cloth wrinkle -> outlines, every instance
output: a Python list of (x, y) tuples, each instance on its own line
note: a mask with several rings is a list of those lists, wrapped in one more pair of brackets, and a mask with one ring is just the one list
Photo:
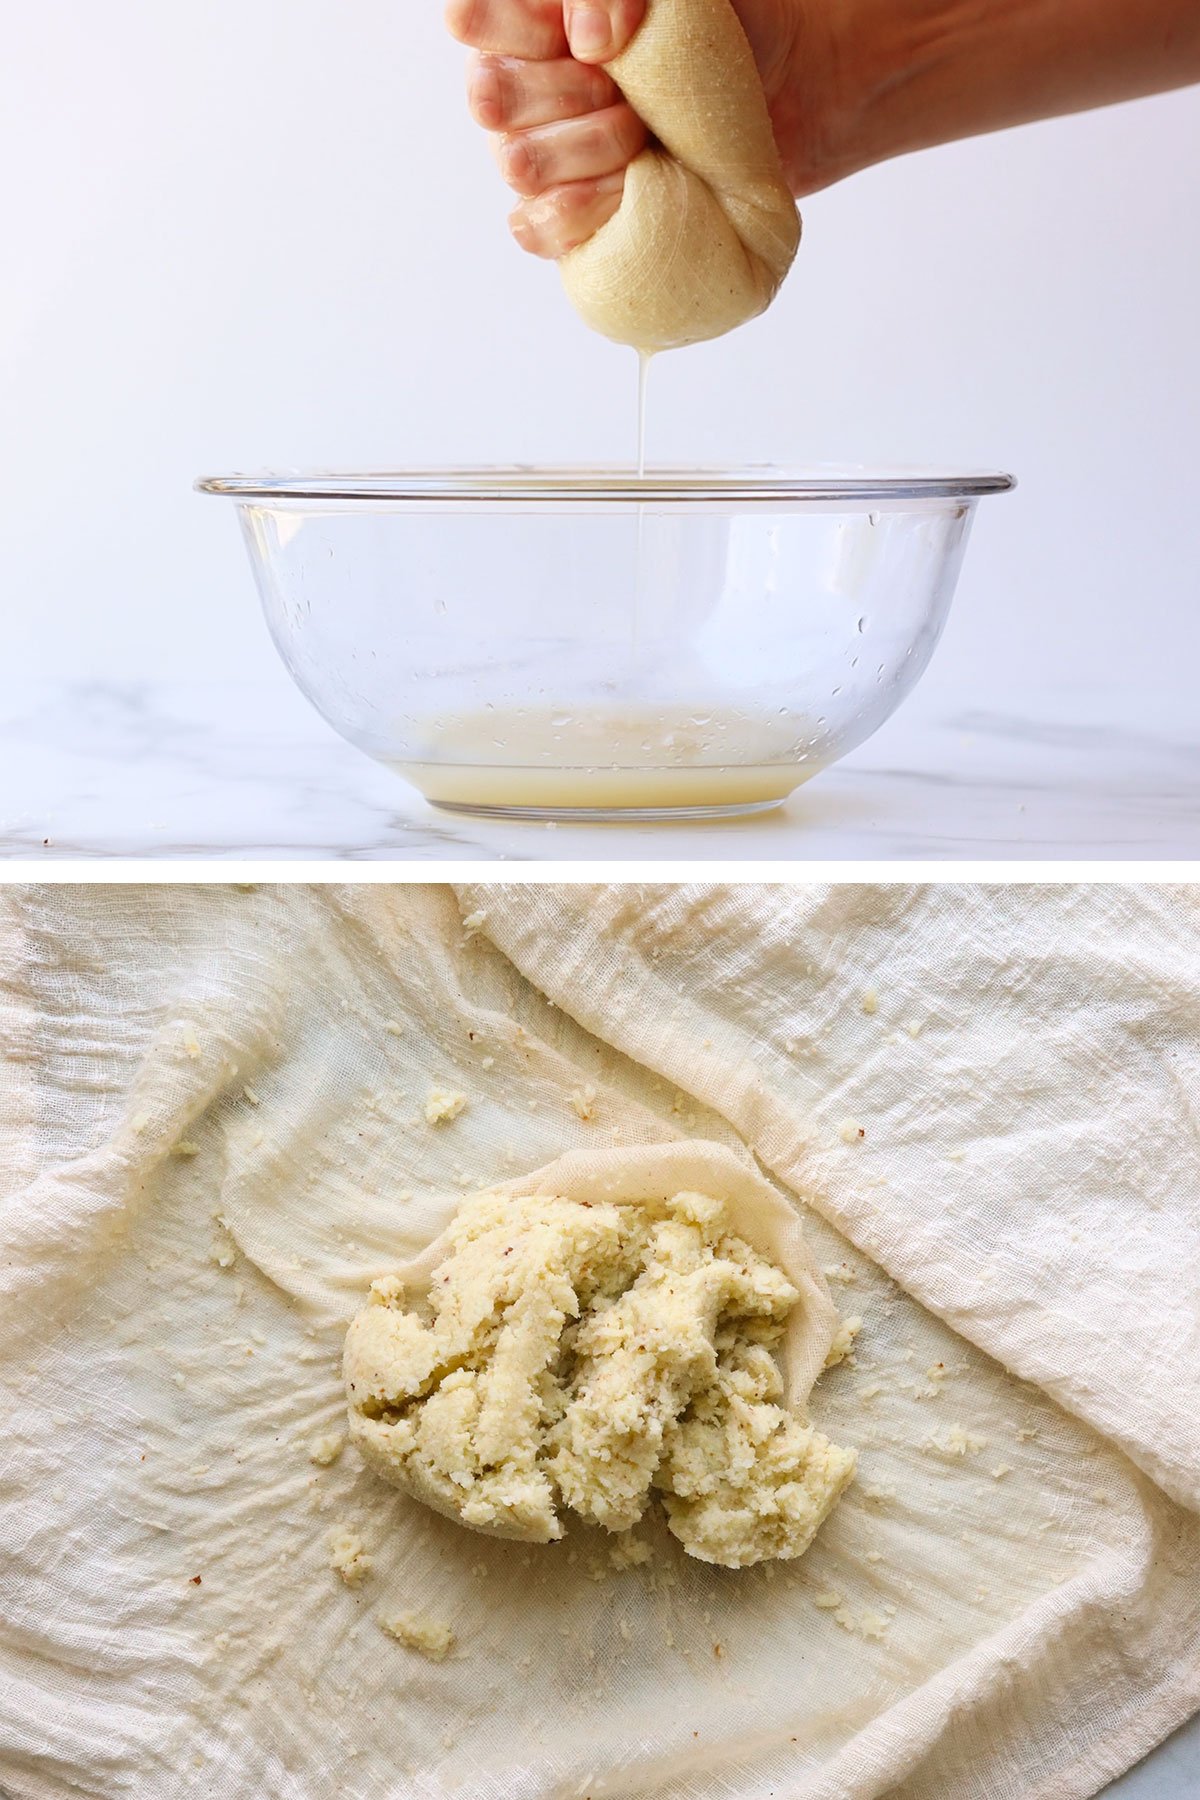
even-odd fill
[[(0, 1394), (0, 1786), (19, 1800), (189, 1800), (225, 1792), (298, 1800), (341, 1783), (351, 1800), (536, 1800), (601, 1790), (620, 1800), (977, 1800), (1086, 1800), (1200, 1703), (1200, 1364), (1196, 1357), (1198, 909), (1179, 888), (465, 885), (24, 887), (0, 895), (0, 1038), (20, 1051), (0, 1087)], [(373, 1279), (427, 1253), (468, 1193), (681, 1168), (687, 1157), (761, 1192), (812, 1258), (799, 1383), (818, 1429), (859, 1455), (858, 1475), (799, 1563), (730, 1575), (687, 1559), (651, 1518), (641, 1525), (645, 1563), (615, 1568), (607, 1533), (584, 1529), (527, 1553), (438, 1518), (366, 1471), (345, 1436), (340, 1339)], [(376, 1618), (413, 1610), (455, 1633), (456, 1654), (433, 1666), (385, 1635)], [(338, 1533), (360, 1543), (371, 1574), (350, 1590), (329, 1560)], [(468, 1104), (438, 1124), (424, 1113), (431, 1085), (451, 1082)]]

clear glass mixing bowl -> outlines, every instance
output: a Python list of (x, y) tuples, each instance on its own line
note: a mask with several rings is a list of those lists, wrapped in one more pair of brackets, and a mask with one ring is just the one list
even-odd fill
[(708, 817), (765, 810), (867, 738), (894, 710), (926, 668), (948, 613), (978, 498), (1011, 488), (1011, 476), (707, 470), (461, 468), (376, 475), (235, 476), (201, 481), (200, 490), (235, 499), (270, 630), (298, 686), (340, 734), (411, 781), (436, 806), (478, 814), (553, 819)]

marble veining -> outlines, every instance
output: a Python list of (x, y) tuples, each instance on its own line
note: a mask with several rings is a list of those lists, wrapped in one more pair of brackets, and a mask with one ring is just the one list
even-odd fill
[(737, 821), (644, 825), (575, 826), (476, 820), (438, 812), (396, 776), (337, 738), (281, 676), (278, 683), (103, 682), (46, 684), (0, 694), (0, 858), (114, 858), (395, 860), (742, 860), (1047, 858), (1182, 859), (1200, 856), (1200, 733), (1147, 712), (1137, 723), (1098, 723), (1112, 714), (1097, 696), (1043, 696), (1028, 711), (928, 704), (921, 693), (866, 745), (802, 790), (778, 813)]

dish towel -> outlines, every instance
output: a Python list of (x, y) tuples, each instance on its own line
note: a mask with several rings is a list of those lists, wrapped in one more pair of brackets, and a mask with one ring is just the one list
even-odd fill
[[(1166, 887), (515, 886), (25, 887), (0, 896), (0, 1386), (0, 1788), (20, 1800), (82, 1796), (438, 1797), (795, 1800), (1058, 1800), (1092, 1794), (1200, 1705), (1200, 916), (1194, 889)], [(595, 1159), (669, 1145), (718, 1146), (795, 1205), (808, 1253), (854, 1336), (850, 1355), (818, 1378), (809, 1404), (820, 1430), (860, 1454), (857, 1478), (800, 1563), (733, 1572), (691, 1562), (659, 1531), (632, 1567), (599, 1532), (536, 1548), (471, 1536), (370, 1477), (345, 1448), (340, 1341), (371, 1280), (426, 1249), (468, 1191), (522, 1179), (567, 1153)], [(432, 1663), (379, 1628), (397, 1610), (453, 1632), (451, 1655)], [(466, 1104), (431, 1123), (425, 1102), (449, 1091)]]

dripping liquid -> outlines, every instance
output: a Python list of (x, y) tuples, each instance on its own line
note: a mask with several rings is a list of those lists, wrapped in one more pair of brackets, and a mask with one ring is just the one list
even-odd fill
[(645, 471), (646, 415), (648, 380), (652, 351), (637, 351), (639, 368), (638, 381), (637, 469), (639, 480), (644, 479)]
[[(702, 708), (656, 694), (653, 674), (662, 647), (652, 639), (651, 583), (656, 579), (669, 588), (677, 578), (675, 562), (680, 552), (660, 501), (657, 520), (648, 519), (646, 441), (649, 353), (639, 353), (635, 479), (636, 533), (628, 532), (635, 566), (628, 572), (627, 636), (606, 672), (606, 696), (592, 695), (578, 711), (529, 705), (506, 713), (492, 708), (437, 718), (405, 760), (394, 765), (435, 805), (454, 811), (507, 817), (596, 819), (698, 817), (762, 811), (776, 806), (821, 766), (797, 753), (794, 721), (760, 717), (752, 706), (704, 702)], [(614, 629), (624, 636), (618, 614)]]
[[(636, 670), (640, 646), (640, 622), (643, 596), (644, 560), (645, 507), (639, 501), (637, 517), (637, 531), (631, 625), (631, 658)], [(637, 475), (640, 483), (645, 477), (645, 455), (648, 381), (652, 352), (638, 350)]]

